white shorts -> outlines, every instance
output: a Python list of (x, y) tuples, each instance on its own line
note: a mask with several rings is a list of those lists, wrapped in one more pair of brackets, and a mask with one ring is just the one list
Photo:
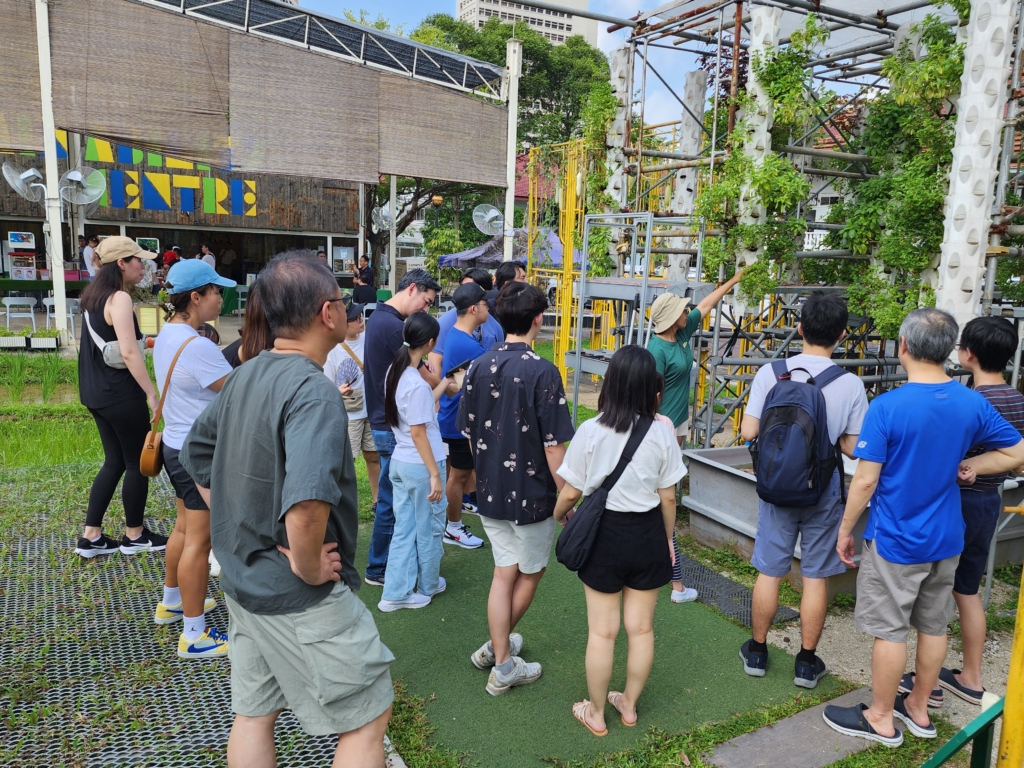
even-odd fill
[(553, 517), (534, 524), (518, 525), (511, 521), (493, 519), (481, 516), (481, 521), (492, 548), (495, 565), (499, 567), (517, 566), (520, 572), (526, 574), (536, 573), (546, 568), (549, 561), (556, 528), (556, 523)]
[(689, 421), (688, 419), (675, 428), (675, 435), (678, 437), (684, 437), (688, 434), (689, 430)]

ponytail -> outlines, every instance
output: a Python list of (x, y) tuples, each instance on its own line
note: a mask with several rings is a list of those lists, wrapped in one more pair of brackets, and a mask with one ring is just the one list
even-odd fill
[(396, 353), (386, 376), (384, 410), (386, 423), (392, 427), (399, 427), (399, 417), (396, 397), (399, 381), (406, 370), (412, 363), (411, 351), (437, 339), (439, 334), (439, 325), (437, 320), (425, 312), (417, 312), (406, 319), (403, 328), (403, 343)]

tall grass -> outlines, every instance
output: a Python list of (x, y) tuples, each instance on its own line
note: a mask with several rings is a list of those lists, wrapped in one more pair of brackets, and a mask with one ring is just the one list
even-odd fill
[(46, 466), (103, 461), (103, 450), (92, 418), (86, 409), (79, 404), (41, 405), (0, 406), (0, 468)]
[(51, 354), (44, 357), (40, 376), (41, 398), (43, 403), (49, 403), (53, 397), (59, 384), (62, 370), (61, 359), (57, 354)]
[(12, 402), (17, 403), (21, 401), (25, 389), (27, 369), (27, 361), (25, 353), (17, 353), (11, 357), (9, 366), (7, 368), (4, 384), (8, 397)]

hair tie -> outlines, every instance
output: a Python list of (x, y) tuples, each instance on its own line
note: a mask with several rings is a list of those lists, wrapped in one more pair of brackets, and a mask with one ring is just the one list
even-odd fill
[(411, 345), (407, 342), (403, 342), (403, 345), (408, 348), (411, 348)]

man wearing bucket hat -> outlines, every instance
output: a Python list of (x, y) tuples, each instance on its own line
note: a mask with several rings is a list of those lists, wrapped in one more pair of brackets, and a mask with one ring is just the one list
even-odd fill
[[(690, 339), (700, 326), (703, 319), (739, 281), (742, 273), (740, 269), (733, 277), (707, 296), (689, 311), (690, 299), (671, 293), (665, 293), (657, 297), (651, 307), (651, 321), (654, 333), (646, 347), (654, 355), (658, 372), (665, 378), (659, 411), (673, 422), (678, 443), (682, 444), (689, 427), (688, 408), (693, 357)], [(677, 546), (672, 579), (672, 601), (678, 603), (696, 600), (697, 590), (685, 588), (682, 581), (679, 553)]]

